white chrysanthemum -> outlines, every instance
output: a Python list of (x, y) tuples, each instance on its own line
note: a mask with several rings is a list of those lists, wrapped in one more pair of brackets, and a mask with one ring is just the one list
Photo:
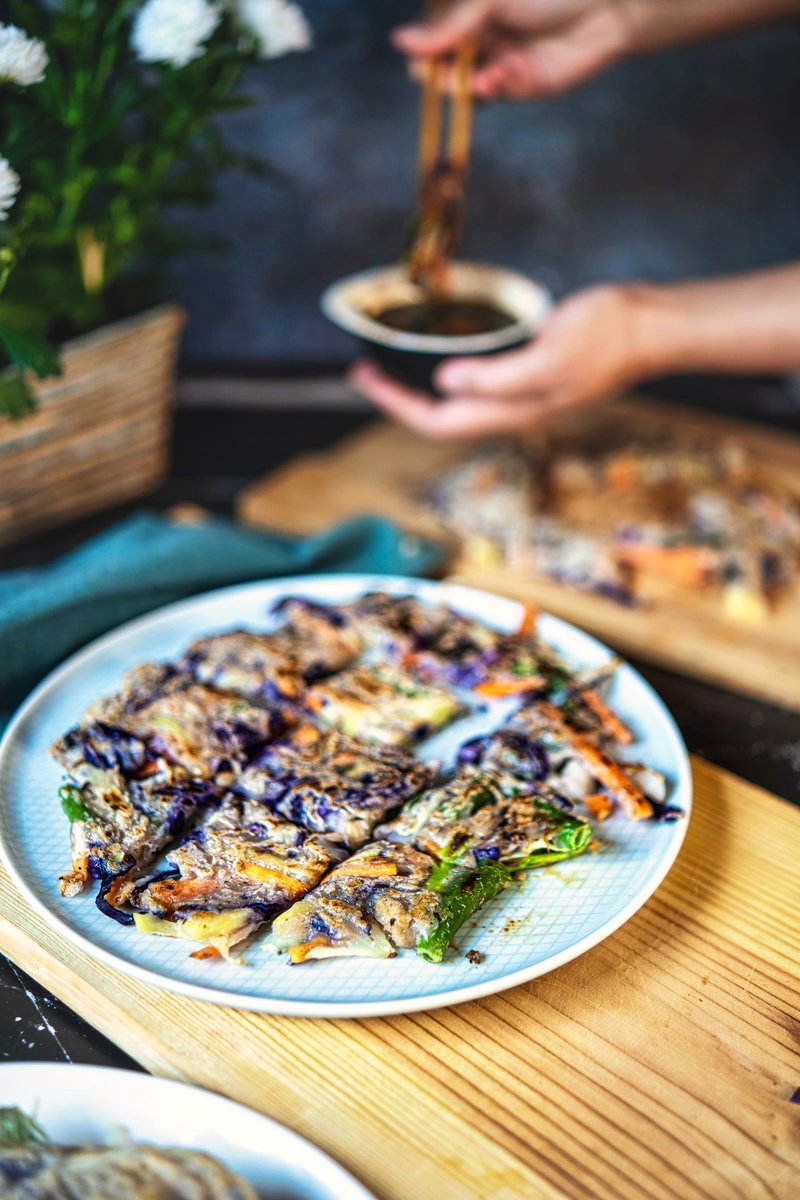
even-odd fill
[(207, 0), (148, 0), (135, 17), (132, 33), (131, 43), (138, 58), (144, 63), (163, 63), (180, 69), (202, 55), (204, 44), (219, 24), (221, 13), (218, 5)]
[(241, 28), (255, 39), (260, 57), (264, 59), (275, 58), (290, 52), (305, 50), (311, 45), (312, 39), (311, 29), (301, 8), (290, 0), (234, 0), (235, 16)]
[(13, 169), (7, 159), (0, 155), (0, 221), (6, 221), (8, 212), (13, 204), (20, 187), (20, 177)]
[(49, 61), (43, 42), (36, 38), (30, 37), (21, 29), (15, 26), (0, 24), (0, 83), (9, 82), (24, 86), (28, 86), (42, 81)]

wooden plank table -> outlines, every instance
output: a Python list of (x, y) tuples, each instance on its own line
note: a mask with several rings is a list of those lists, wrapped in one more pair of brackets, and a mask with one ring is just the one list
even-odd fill
[[(449, 573), (462, 582), (513, 596), (562, 617), (590, 631), (624, 654), (800, 711), (800, 589), (794, 588), (761, 623), (740, 625), (724, 616), (717, 591), (685, 588), (661, 579), (648, 578), (646, 607), (625, 607), (605, 597), (506, 568), (476, 566), (419, 498), (465, 450), (463, 445), (430, 442), (400, 427), (379, 422), (318, 455), (304, 455), (244, 489), (239, 498), (238, 515), (249, 523), (309, 534), (341, 519), (365, 512), (381, 513), (415, 534), (442, 539), (450, 547)], [(610, 423), (621, 427), (632, 440), (645, 440), (680, 429), (683, 436), (715, 445), (727, 440), (743, 447), (759, 476), (800, 495), (800, 440), (790, 434), (677, 406), (625, 400), (581, 416), (582, 427), (597, 427), (598, 439)]]
[(334, 1155), (385, 1200), (558, 1198), (660, 1200), (792, 1198), (800, 1194), (800, 1104), (791, 1102), (800, 1082), (797, 966), (800, 956), (800, 811), (719, 769), (694, 759), (695, 807), (685, 844), (670, 874), (652, 898), (628, 923), (589, 953), (538, 980), (482, 1001), (410, 1016), (356, 1021), (311, 1021), (240, 1012), (192, 1001), (128, 979), (67, 944), (38, 917), (0, 871), (0, 946), (11, 958), (150, 1070), (215, 1089), (281, 1120)]

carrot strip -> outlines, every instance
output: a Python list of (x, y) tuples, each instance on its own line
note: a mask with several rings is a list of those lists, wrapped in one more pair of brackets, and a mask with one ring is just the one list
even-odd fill
[(332, 946), (331, 940), (323, 936), (317, 936), (309, 941), (296, 945), (289, 950), (289, 957), (293, 963), (302, 963), (317, 946)]
[(706, 582), (718, 565), (718, 555), (707, 547), (682, 545), (670, 547), (661, 546), (644, 543), (619, 543), (616, 548), (615, 552), (618, 559), (625, 564), (652, 570), (685, 585), (696, 586)]
[(591, 710), (600, 721), (603, 732), (612, 739), (622, 744), (630, 744), (634, 739), (633, 732), (605, 702), (597, 691), (592, 688), (580, 689), (578, 694), (583, 703)]
[(598, 792), (586, 796), (584, 801), (591, 814), (599, 821), (604, 821), (609, 817), (612, 811), (612, 802), (609, 796), (603, 792)]
[(173, 911), (184, 903), (197, 897), (211, 893), (216, 889), (217, 885), (213, 879), (205, 878), (183, 880), (165, 880), (151, 885), (150, 894), (155, 902), (163, 907), (169, 912)]
[(345, 875), (359, 877), (385, 877), (397, 875), (398, 869), (395, 863), (380, 860), (374, 861), (367, 860), (359, 862), (352, 862), (346, 861), (332, 871), (329, 878), (335, 875)]
[(217, 947), (209, 945), (201, 948), (191, 953), (189, 957), (199, 960), (205, 960), (218, 958), (222, 957), (221, 951)]
[(646, 819), (653, 815), (652, 805), (638, 786), (611, 757), (588, 737), (573, 728), (554, 705), (541, 702), (539, 709), (555, 730), (568, 740), (602, 787), (606, 788), (621, 805), (632, 819)]
[(622, 768), (604, 751), (582, 735), (575, 734), (572, 739), (576, 749), (598, 781), (618, 799), (632, 819), (645, 819), (652, 816), (653, 808), (637, 785), (627, 776)]
[(241, 858), (234, 864), (237, 873), (258, 882), (276, 884), (284, 888), (291, 894), (301, 896), (307, 891), (306, 885), (288, 874), (279, 870), (265, 867)]
[(116, 903), (119, 898), (119, 892), (125, 885), (127, 881), (126, 876), (120, 876), (111, 884), (105, 894), (104, 898), (109, 905), (116, 908)]
[(502, 680), (493, 680), (482, 682), (475, 687), (475, 691), (479, 694), (488, 697), (501, 697), (517, 695), (542, 687), (545, 681), (541, 676), (531, 675), (517, 678)]
[(526, 604), (524, 608), (524, 614), (517, 632), (519, 636), (529, 637), (535, 635), (538, 616), (538, 609), (533, 604)]

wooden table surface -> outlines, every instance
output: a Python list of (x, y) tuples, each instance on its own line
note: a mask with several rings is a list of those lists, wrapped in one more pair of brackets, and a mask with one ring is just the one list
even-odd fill
[(645, 1200), (792, 1198), (800, 1193), (800, 1062), (797, 1057), (800, 872), (800, 811), (725, 772), (694, 759), (695, 809), (679, 859), (655, 895), (628, 923), (589, 953), (538, 980), (478, 1002), (408, 1016), (357, 1021), (314, 1021), (245, 1013), (185, 999), (127, 979), (67, 944), (33, 913), (5, 876), (0, 873), (0, 939), (10, 957), (151, 1071), (201, 1084), (261, 1110), (318, 1143), (385, 1200), (518, 1200), (522, 1197)]

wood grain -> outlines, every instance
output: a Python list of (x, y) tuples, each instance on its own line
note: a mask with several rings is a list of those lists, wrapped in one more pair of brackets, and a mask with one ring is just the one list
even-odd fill
[[(368, 427), (324, 454), (305, 456), (242, 491), (238, 501), (238, 515), (247, 522), (300, 533), (313, 533), (327, 524), (364, 512), (380, 512), (415, 534), (441, 539), (450, 550), (449, 571), (462, 582), (513, 596), (572, 621), (625, 653), (800, 711), (800, 589), (786, 598), (758, 625), (740, 625), (724, 617), (717, 592), (683, 589), (662, 580), (648, 579), (648, 606), (632, 609), (593, 594), (498, 567), (476, 567), (420, 501), (420, 496), (465, 449), (461, 445), (430, 443), (403, 429), (382, 423)], [(744, 446), (755, 469), (775, 483), (800, 494), (800, 441), (786, 434), (685, 409), (630, 400), (619, 402), (581, 420), (622, 422), (631, 437), (651, 436), (655, 430), (680, 427), (686, 438), (736, 441)]]
[(0, 939), (8, 955), (150, 1070), (195, 1082), (238, 1099), (284, 1122), (326, 1149), (386, 1200), (516, 1200), (527, 1196), (549, 1200), (705, 1200), (709, 1197), (788, 1200), (799, 1193), (800, 1107), (789, 1101), (800, 1081), (797, 965), (800, 952), (800, 811), (727, 773), (695, 759), (695, 810), (681, 855), (657, 893), (625, 926), (589, 953), (540, 979), (489, 999), (422, 1014), (360, 1021), (311, 1021), (244, 1013), (190, 1001), (123, 978), (66, 944), (38, 918), (0, 873)]

